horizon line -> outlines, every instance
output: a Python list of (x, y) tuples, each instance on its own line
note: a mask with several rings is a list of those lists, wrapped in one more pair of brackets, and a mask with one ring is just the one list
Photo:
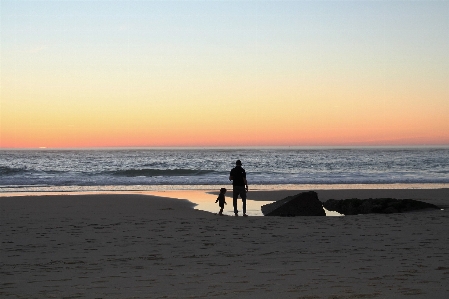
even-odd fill
[(43, 150), (41, 151), (50, 150), (151, 150), (149, 149), (158, 150), (177, 150), (200, 149), (213, 149), (232, 150), (255, 149), (352, 149), (356, 148), (363, 149), (374, 149), (379, 148), (390, 149), (409, 149), (444, 148), (449, 148), (449, 144), (443, 144), (409, 145), (403, 144), (405, 145), (277, 145), (261, 146), (257, 145), (241, 146), (243, 145), (235, 146), (105, 146), (83, 147), (10, 147), (12, 148), (4, 147), (6, 148), (0, 147), (0, 151), (9, 150)]

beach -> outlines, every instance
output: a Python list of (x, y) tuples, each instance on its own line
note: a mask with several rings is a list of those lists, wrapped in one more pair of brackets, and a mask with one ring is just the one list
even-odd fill
[[(400, 189), (384, 190), (354, 189), (350, 190), (317, 190), (321, 202), (328, 199), (385, 197), (418, 199), (435, 204), (443, 209), (397, 214), (377, 214), (335, 217), (220, 217), (213, 213), (195, 209), (191, 201), (143, 194), (91, 194), (0, 197), (1, 224), (0, 298), (447, 298), (449, 294), (449, 234), (447, 230), (449, 223), (449, 189)], [(254, 200), (277, 200), (301, 191), (290, 190), (250, 191), (247, 198)], [(227, 195), (228, 207), (233, 202)], [(212, 201), (216, 195), (210, 194)]]

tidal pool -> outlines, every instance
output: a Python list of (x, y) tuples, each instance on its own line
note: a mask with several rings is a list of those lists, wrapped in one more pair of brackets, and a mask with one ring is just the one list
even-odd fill
[[(220, 208), (215, 201), (218, 195), (212, 193), (213, 191), (185, 190), (181, 190), (179, 191), (167, 191), (145, 192), (148, 194), (156, 196), (172, 198), (185, 199), (197, 205), (193, 208), (195, 209), (210, 212), (218, 215)], [(247, 199), (247, 212), (248, 216), (264, 216), (261, 211), (261, 206), (272, 202), (274, 201), (258, 201)], [(230, 196), (226, 196), (226, 204), (223, 213), (225, 215), (234, 216), (232, 201), (232, 195)], [(326, 213), (326, 216), (345, 216), (336, 212), (324, 209)], [(240, 197), (238, 200), (238, 205), (239, 215), (242, 216), (242, 201)]]

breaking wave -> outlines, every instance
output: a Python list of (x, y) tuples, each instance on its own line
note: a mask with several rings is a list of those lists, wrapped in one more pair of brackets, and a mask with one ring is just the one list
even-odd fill
[(0, 176), (6, 175), (4, 176), (13, 175), (22, 174), (30, 171), (26, 170), (28, 169), (20, 168), (16, 168), (5, 166), (0, 166)]
[(164, 169), (166, 170), (160, 169), (130, 169), (128, 170), (124, 170), (112, 171), (111, 173), (116, 176), (137, 177), (142, 177), (165, 176), (198, 176), (205, 175), (215, 172), (211, 170), (203, 170), (181, 169)]

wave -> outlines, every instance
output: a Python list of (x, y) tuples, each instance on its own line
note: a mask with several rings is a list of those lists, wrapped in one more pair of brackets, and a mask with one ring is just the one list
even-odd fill
[(203, 170), (181, 169), (164, 169), (166, 170), (158, 169), (128, 169), (130, 170), (125, 170), (111, 171), (112, 175), (116, 176), (137, 177), (169, 176), (199, 176), (209, 174), (215, 172), (211, 170)]
[(6, 175), (13, 175), (20, 174), (28, 172), (30, 172), (26, 169), (22, 168), (16, 168), (5, 166), (0, 166), (0, 174), (1, 176)]

